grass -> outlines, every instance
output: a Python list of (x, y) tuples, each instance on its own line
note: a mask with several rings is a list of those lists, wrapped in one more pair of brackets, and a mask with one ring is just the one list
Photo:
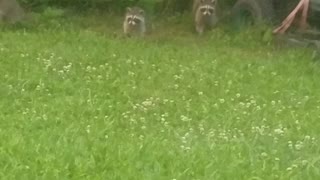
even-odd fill
[[(2, 28), (0, 38), (0, 100), (0, 179), (79, 179), (182, 180), (243, 179), (247, 180), (270, 179), (319, 179), (320, 173), (319, 119), (320, 115), (320, 77), (319, 64), (313, 60), (309, 50), (301, 49), (279, 49), (261, 39), (260, 30), (247, 30), (233, 35), (221, 27), (201, 37), (196, 36), (182, 23), (156, 31), (143, 40), (133, 38), (129, 39), (121, 37), (121, 24), (93, 14), (89, 15), (40, 19), (34, 27), (26, 29)], [(163, 22), (163, 26), (169, 23)]]

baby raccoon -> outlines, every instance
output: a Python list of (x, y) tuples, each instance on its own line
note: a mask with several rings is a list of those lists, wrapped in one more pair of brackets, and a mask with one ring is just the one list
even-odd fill
[(24, 17), (24, 11), (16, 0), (0, 0), (0, 22), (4, 21), (9, 23), (13, 24), (19, 21), (21, 21)]
[(128, 36), (134, 35), (143, 36), (145, 35), (146, 31), (145, 12), (142, 8), (138, 7), (128, 7), (126, 10), (125, 19), (123, 24), (124, 34)]
[(205, 28), (212, 28), (217, 24), (218, 20), (217, 14), (216, 11), (216, 6), (217, 0), (194, 0), (193, 9), (194, 18), (195, 22), (195, 26), (196, 30), (200, 35), (204, 32)]

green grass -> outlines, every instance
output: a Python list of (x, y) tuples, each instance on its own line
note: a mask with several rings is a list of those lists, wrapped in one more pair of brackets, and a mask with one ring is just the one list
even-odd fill
[(234, 34), (220, 27), (201, 38), (195, 35), (182, 23), (170, 28), (163, 27), (169, 23), (164, 22), (159, 30), (148, 36), (143, 40), (133, 38), (129, 39), (121, 37), (121, 22), (107, 22), (108, 18), (93, 15), (41, 20), (33, 27), (25, 29), (17, 28), (2, 28), (0, 38), (0, 168), (0, 179), (75, 179), (174, 180), (185, 180), (242, 179), (246, 180), (271, 179), (320, 179), (320, 148), (319, 144), (320, 114), (320, 65), (312, 60), (310, 51), (302, 49), (277, 49), (273, 45), (261, 40), (259, 30), (249, 30)]

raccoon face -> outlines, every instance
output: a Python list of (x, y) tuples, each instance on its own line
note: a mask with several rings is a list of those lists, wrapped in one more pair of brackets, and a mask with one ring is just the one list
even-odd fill
[(130, 8), (131, 7), (127, 8), (126, 19), (127, 23), (132, 26), (135, 26), (139, 24), (143, 21), (144, 21), (144, 11), (140, 8), (136, 7)]
[(140, 23), (142, 21), (140, 19), (133, 15), (132, 16), (128, 16), (127, 19), (127, 23), (130, 25), (134, 26)]
[(202, 14), (202, 15), (206, 16), (210, 16), (214, 14), (215, 12), (216, 0), (201, 0), (200, 3), (199, 9)]

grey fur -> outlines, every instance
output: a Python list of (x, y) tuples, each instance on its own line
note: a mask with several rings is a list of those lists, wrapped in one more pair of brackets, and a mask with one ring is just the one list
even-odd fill
[(198, 34), (203, 34), (204, 30), (208, 28), (210, 29), (214, 27), (217, 24), (218, 20), (216, 9), (216, 6), (217, 0), (194, 0), (193, 7), (193, 11), (195, 23), (195, 28)]
[(141, 37), (145, 35), (146, 31), (145, 12), (142, 8), (138, 7), (128, 7), (126, 11), (125, 18), (123, 24), (123, 26), (124, 34), (128, 36), (135, 35), (141, 36)]
[(1, 23), (3, 21), (13, 24), (19, 21), (23, 20), (23, 19), (25, 15), (24, 11), (16, 0), (0, 0), (0, 19)]

